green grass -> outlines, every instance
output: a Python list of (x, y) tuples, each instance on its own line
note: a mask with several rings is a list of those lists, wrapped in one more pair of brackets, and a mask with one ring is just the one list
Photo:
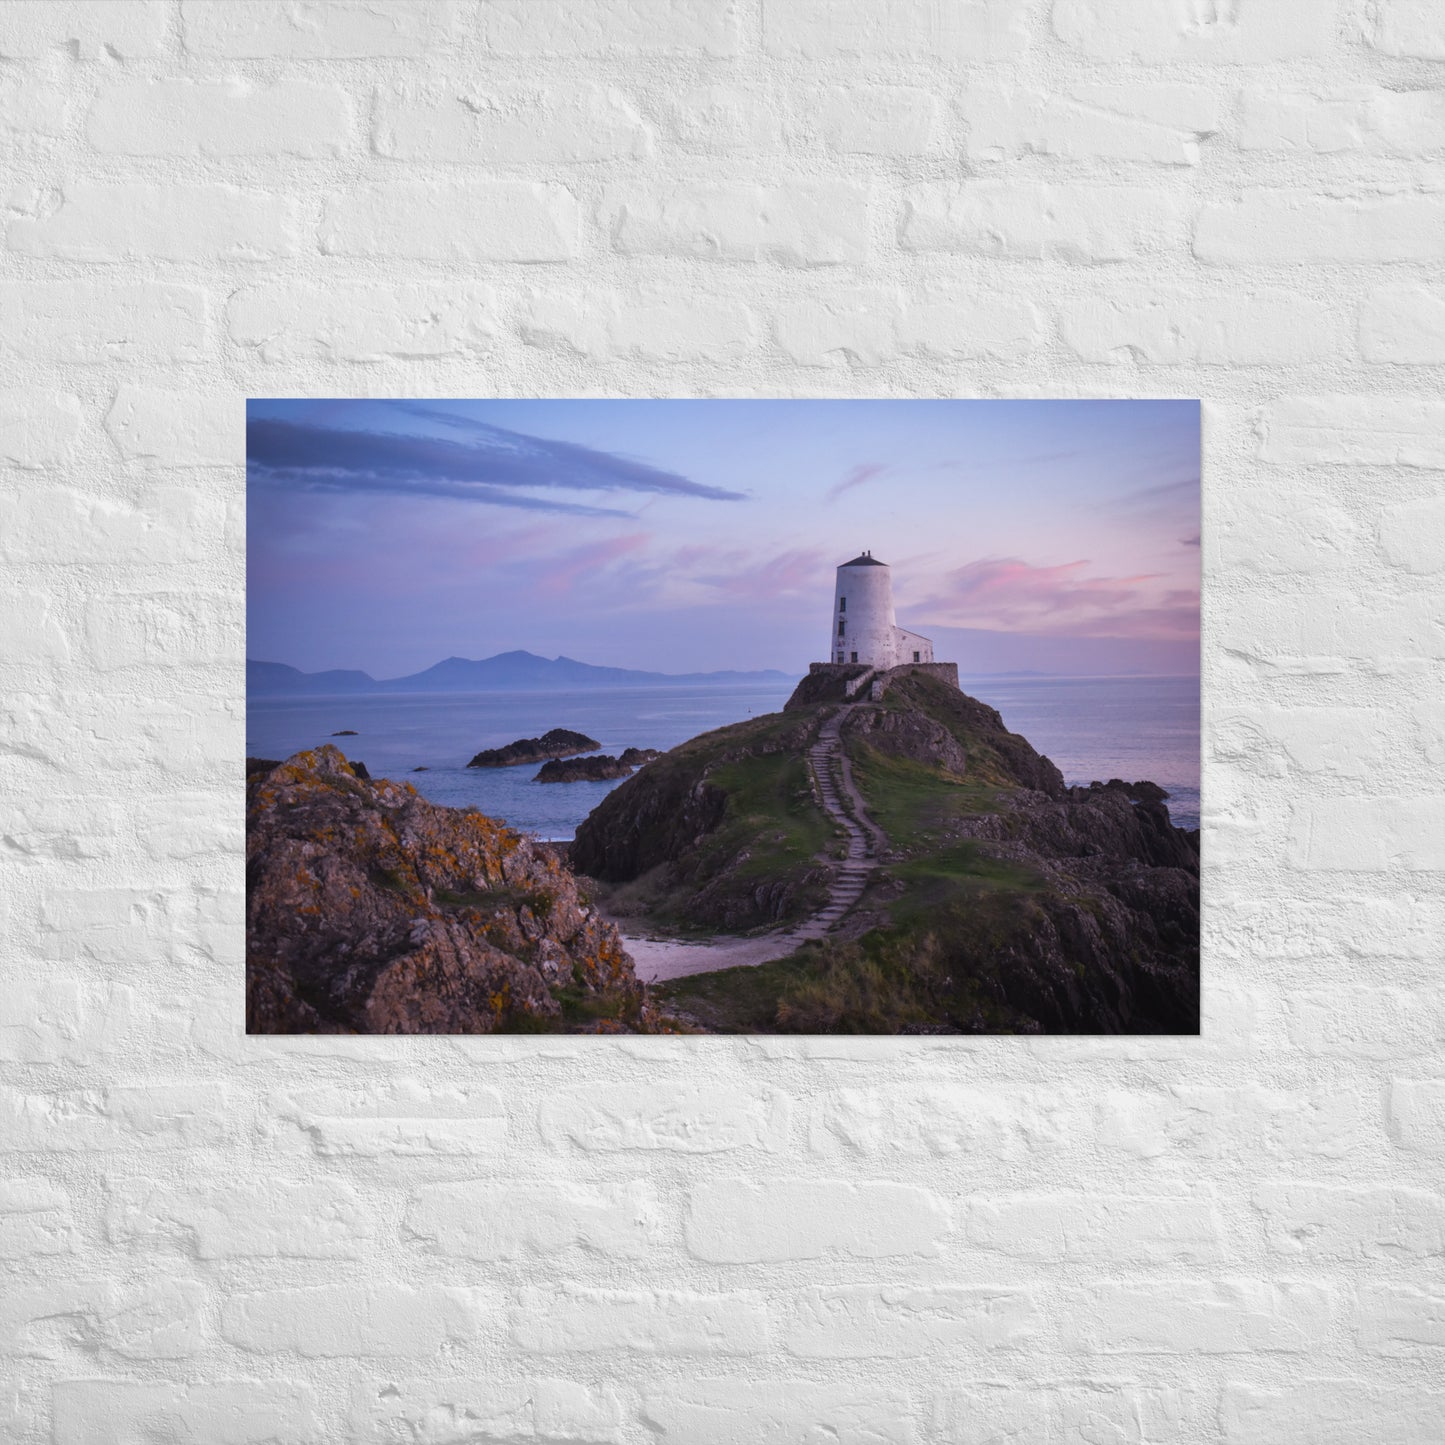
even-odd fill
[(998, 805), (998, 786), (968, 777), (956, 780), (922, 763), (882, 753), (865, 743), (854, 741), (850, 747), (849, 756), (853, 776), (869, 812), (883, 830), (894, 848), (908, 853), (936, 846), (954, 821), (962, 816), (995, 811)]

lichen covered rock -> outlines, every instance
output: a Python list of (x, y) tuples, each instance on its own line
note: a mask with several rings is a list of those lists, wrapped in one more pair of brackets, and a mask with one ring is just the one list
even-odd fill
[(426, 801), (409, 784), (360, 778), (339, 750), (329, 744), (248, 776), (247, 933), (248, 1032), (476, 1033), (512, 1029), (572, 1028), (565, 1002), (580, 999), (588, 1027), (604, 1016), (624, 1027), (647, 1027), (646, 997), (614, 927), (600, 919), (579, 892), (576, 879), (553, 853), (475, 810), (449, 809)]

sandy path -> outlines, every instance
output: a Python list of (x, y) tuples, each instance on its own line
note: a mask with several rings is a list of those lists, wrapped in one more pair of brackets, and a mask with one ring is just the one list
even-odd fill
[[(808, 756), (823, 807), (848, 837), (846, 860), (834, 868), (828, 903), (811, 918), (793, 928), (747, 938), (723, 936), (705, 942), (630, 936), (623, 921), (615, 919), (640, 980), (653, 982), (736, 967), (755, 966), (791, 955), (804, 941), (820, 939), (832, 929), (860, 898), (887, 839), (866, 812), (841, 746), (840, 729), (850, 706), (841, 707), (826, 721)], [(842, 806), (840, 791), (852, 801), (852, 815)]]

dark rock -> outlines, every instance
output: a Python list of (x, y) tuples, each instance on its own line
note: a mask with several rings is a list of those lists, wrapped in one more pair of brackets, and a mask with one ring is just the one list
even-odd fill
[(481, 768), (503, 767), (542, 762), (551, 759), (565, 758), (577, 753), (600, 750), (600, 743), (584, 734), (556, 727), (539, 738), (519, 739), (501, 748), (482, 750), (466, 766)]
[(630, 747), (622, 752), (619, 758), (620, 762), (630, 767), (638, 767), (661, 756), (659, 749)]
[(420, 765), (412, 769), (413, 772), (419, 772), (430, 771), (429, 767), (424, 765)]
[(362, 780), (338, 749), (328, 744), (251, 775), (248, 784), (247, 851), (247, 1025), (250, 1032), (474, 1033), (513, 1028), (559, 1028), (562, 1022), (558, 988), (619, 1001), (614, 1013), (634, 1027), (647, 1026), (646, 997), (616, 931), (587, 906), (572, 875), (551, 852), (474, 810), (445, 808), (428, 802), (404, 783)]
[(267, 772), (281, 765), (279, 760), (275, 760), (247, 757), (245, 761), (245, 772), (247, 777), (259, 772)]
[(580, 781), (606, 781), (628, 777), (632, 770), (628, 764), (608, 754), (589, 757), (578, 757), (545, 762), (533, 780), (540, 783), (564, 783)]
[(358, 760), (351, 760), (350, 765), (355, 776), (364, 780), (370, 780), (370, 775), (364, 763)]
[(331, 736), (335, 737), (350, 736), (355, 736), (359, 735), (357, 731), (348, 729), (332, 733)]

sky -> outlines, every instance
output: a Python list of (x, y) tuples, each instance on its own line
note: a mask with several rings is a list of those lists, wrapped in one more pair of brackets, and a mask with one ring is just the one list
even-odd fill
[(1083, 675), (1198, 672), (1200, 558), (1199, 409), (1196, 401), (817, 400), (344, 400), (252, 400), (248, 405), (248, 656), (313, 671), (356, 667), (382, 679), (418, 671), (448, 656), (481, 658), (516, 649), (603, 665), (673, 672), (775, 668), (795, 674), (828, 657), (835, 567), (866, 550), (890, 565), (899, 624), (934, 639), (936, 657), (969, 674), (1022, 671)]

